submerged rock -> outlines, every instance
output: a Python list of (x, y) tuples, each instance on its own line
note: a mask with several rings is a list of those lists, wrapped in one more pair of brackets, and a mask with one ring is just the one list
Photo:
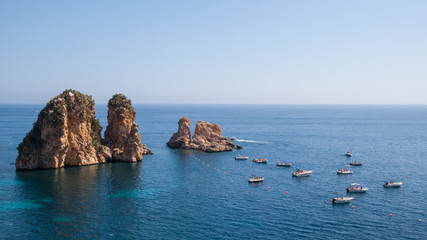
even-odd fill
[(178, 126), (178, 132), (173, 134), (167, 145), (172, 148), (190, 149), (199, 150), (207, 152), (217, 152), (230, 151), (235, 147), (231, 140), (221, 135), (221, 129), (219, 125), (206, 122), (200, 120), (196, 125), (195, 132), (191, 140), (190, 119), (184, 117), (179, 120)]
[(26, 136), (18, 147), (18, 155), (15, 164), (17, 170), (45, 169), (46, 168), (58, 168), (66, 166), (78, 166), (94, 164), (104, 162), (105, 158), (102, 155), (103, 150), (100, 141), (102, 128), (98, 120), (95, 116), (94, 103), (92, 97), (73, 90), (66, 90), (48, 102), (44, 109), (39, 113), (37, 121), (34, 124), (32, 129)]
[(108, 107), (108, 125), (104, 134), (105, 139), (104, 140), (105, 144), (111, 149), (111, 156), (113, 161), (119, 161), (132, 162), (141, 161), (144, 154), (152, 154), (146, 145), (141, 145), (141, 137), (139, 133), (137, 124), (135, 124), (136, 113), (131, 103), (131, 100), (127, 99), (123, 94), (116, 94), (109, 100)]
[(237, 144), (236, 147), (236, 149), (243, 149), (243, 147), (241, 145)]
[(189, 149), (190, 147), (191, 135), (190, 122), (191, 124), (190, 119), (186, 117), (183, 117), (179, 120), (178, 125), (178, 131), (175, 133), (173, 135), (167, 143), (167, 147), (168, 146), (172, 148), (176, 148)]

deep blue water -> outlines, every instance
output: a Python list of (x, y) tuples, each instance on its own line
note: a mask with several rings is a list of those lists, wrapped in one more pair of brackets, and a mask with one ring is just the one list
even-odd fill
[[(334, 238), (359, 239), (427, 239), (427, 193), (424, 189), (427, 183), (427, 106), (345, 106), (253, 105), (249, 106), (199, 105), (136, 105), (137, 121), (143, 140), (156, 154), (151, 156), (145, 156), (142, 163), (117, 163), (51, 170), (15, 172), (14, 162), (17, 155), (17, 146), (36, 120), (41, 105), (0, 105), (0, 239), (182, 239), (330, 239)], [(177, 122), (182, 115), (192, 119), (192, 131), (198, 119), (220, 124), (224, 136), (253, 141), (235, 142), (244, 146), (243, 150), (221, 153), (192, 152), (169, 149), (165, 144), (177, 129)], [(367, 194), (355, 194), (352, 205), (332, 205), (331, 200), (337, 193), (346, 195), (345, 188), (355, 181), (370, 189)], [(297, 168), (314, 170), (312, 176), (304, 178), (292, 178), (291, 174)], [(388, 179), (405, 183), (400, 189), (384, 189), (381, 184)], [(102, 105), (95, 108), (105, 130), (107, 109)], [(252, 174), (266, 177), (262, 184), (251, 185), (246, 182)], [(354, 174), (346, 176), (336, 175), (336, 169), (350, 167)], [(270, 161), (265, 165), (252, 163), (251, 158), (267, 157)], [(292, 168), (275, 168), (277, 161), (293, 162)], [(352, 160), (365, 162), (361, 167), (345, 166)], [(249, 161), (234, 161), (237, 154), (250, 156)], [(352, 159), (344, 156), (346, 149), (354, 153)]]

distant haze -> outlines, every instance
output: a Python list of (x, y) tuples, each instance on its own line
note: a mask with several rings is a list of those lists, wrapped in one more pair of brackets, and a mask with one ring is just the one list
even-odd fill
[(45, 103), (65, 89), (71, 88), (93, 96), (97, 103), (106, 103), (114, 93), (124, 93), (135, 103), (264, 104), (427, 104), (427, 1), (305, 1), (252, 1), (246, 0), (174, 1), (0, 1), (0, 47), (0, 103)]

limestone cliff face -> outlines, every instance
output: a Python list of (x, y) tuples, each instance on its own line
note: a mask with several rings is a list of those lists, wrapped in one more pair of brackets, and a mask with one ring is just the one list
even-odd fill
[(175, 133), (173, 135), (167, 143), (168, 146), (172, 148), (177, 148), (188, 149), (190, 148), (191, 134), (190, 123), (191, 123), (189, 118), (185, 117), (184, 117), (179, 120), (178, 125), (178, 131)]
[(111, 156), (113, 161), (119, 161), (132, 162), (141, 161), (144, 154), (152, 154), (150, 150), (146, 146), (141, 144), (141, 137), (138, 130), (138, 126), (135, 122), (136, 113), (132, 106), (131, 101), (121, 94), (116, 94), (109, 100), (108, 107), (108, 125), (104, 134), (105, 139), (105, 143), (111, 150)]
[(234, 145), (231, 140), (221, 135), (221, 129), (219, 125), (206, 122), (202, 121), (198, 121), (196, 125), (195, 132), (191, 140), (190, 121), (187, 117), (184, 117), (179, 120), (179, 125), (178, 132), (174, 133), (167, 145), (172, 148), (176, 148), (189, 149), (199, 150), (207, 152), (215, 152), (232, 151)]
[(221, 129), (219, 125), (206, 122), (202, 121), (198, 121), (196, 125), (195, 132), (191, 141), (190, 147), (191, 149), (200, 150), (208, 152), (215, 152), (232, 151), (234, 145), (230, 139), (222, 136), (221, 133)]
[(17, 170), (45, 169), (46, 168), (58, 168), (66, 166), (78, 166), (87, 165), (105, 162), (100, 143), (101, 133), (102, 128), (98, 120), (95, 116), (94, 103), (92, 97), (73, 90), (65, 90), (63, 93), (53, 98), (39, 114), (38, 118), (33, 127), (18, 147), (18, 156), (15, 164)]

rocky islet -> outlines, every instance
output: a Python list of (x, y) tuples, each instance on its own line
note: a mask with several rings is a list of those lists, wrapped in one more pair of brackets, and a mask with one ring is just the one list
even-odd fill
[(203, 121), (198, 121), (195, 128), (195, 133), (191, 139), (190, 122), (190, 118), (184, 117), (179, 120), (178, 125), (178, 131), (173, 134), (166, 146), (173, 148), (188, 149), (199, 150), (207, 152), (218, 152), (231, 151), (235, 146), (231, 140), (221, 135), (221, 129), (219, 125)]
[(142, 161), (142, 155), (153, 154), (146, 146), (141, 144), (141, 139), (135, 119), (136, 114), (132, 106), (131, 101), (121, 94), (114, 95), (109, 102), (108, 119), (108, 125), (105, 134), (105, 139), (101, 139), (102, 127), (95, 115), (94, 102), (91, 96), (69, 89), (49, 101), (39, 114), (37, 120), (33, 125), (32, 129), (18, 146), (18, 155), (15, 164), (17, 170), (26, 170), (56, 168), (68, 166), (80, 166), (103, 163), (110, 161), (124, 161), (131, 162)]

